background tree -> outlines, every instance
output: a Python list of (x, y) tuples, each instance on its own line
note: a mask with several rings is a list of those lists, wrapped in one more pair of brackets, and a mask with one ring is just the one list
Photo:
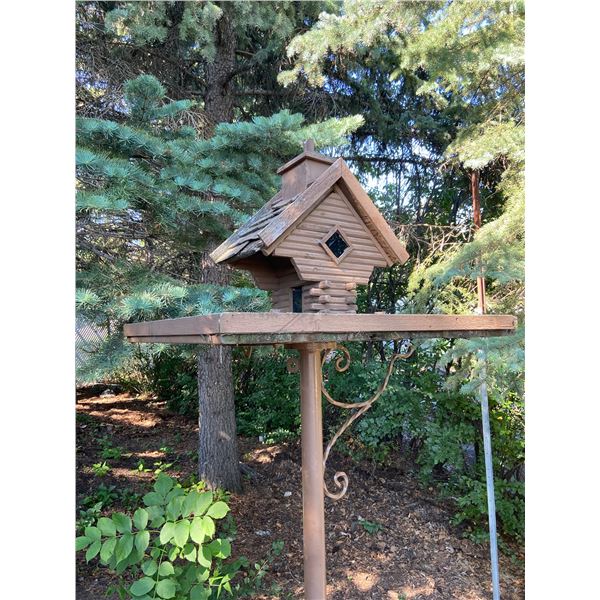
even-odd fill
[[(340, 73), (351, 73), (360, 83), (373, 63), (388, 89), (405, 89), (417, 108), (405, 103), (399, 122), (407, 126), (397, 140), (403, 172), (395, 182), (385, 176), (385, 160), (376, 160), (380, 201), (388, 207), (388, 216), (412, 224), (398, 229), (405, 234), (412, 259), (404, 268), (411, 270), (407, 287), (395, 285), (394, 270), (375, 271), (364, 302), (367, 309), (383, 300), (388, 310), (470, 312), (476, 307), (476, 279), (483, 267), (487, 282), (489, 310), (523, 315), (524, 98), (524, 6), (522, 2), (404, 2), (346, 1), (338, 12), (322, 13), (311, 30), (293, 39), (287, 53), (296, 60), (293, 68), (280, 75), (280, 81), (287, 85), (298, 80), (324, 89), (339, 86)], [(492, 406), (498, 419), (508, 419), (496, 442), (501, 482), (498, 489), (508, 503), (523, 492), (514, 481), (523, 464), (523, 333), (521, 328), (515, 336), (487, 343)], [(475, 382), (473, 351), (483, 340), (455, 341), (435, 362), (453, 376), (446, 379), (446, 388), (473, 394)], [(469, 183), (474, 171), (481, 182), (484, 227), (475, 235), (468, 231), (472, 218)], [(476, 486), (474, 480), (461, 483), (465, 513), (474, 514), (473, 506), (482, 495), (482, 469)], [(416, 156), (430, 168), (415, 168), (408, 175), (403, 166)], [(393, 215), (394, 197), (402, 198), (402, 208)], [(477, 416), (464, 404), (460, 410), (473, 414), (473, 426), (477, 426)], [(401, 153), (407, 146), (413, 151), (413, 158)], [(505, 443), (507, 431), (511, 431), (513, 445)], [(366, 148), (378, 146), (366, 136)], [(458, 225), (452, 234), (448, 228)], [(422, 246), (424, 236), (430, 240)]]
[[(79, 118), (77, 132), (77, 162), (78, 308), (91, 319), (104, 321), (112, 332), (102, 349), (86, 364), (87, 376), (94, 379), (108, 372), (131, 367), (132, 361), (148, 360), (149, 354), (141, 354), (122, 341), (122, 322), (188, 315), (225, 310), (267, 309), (267, 295), (251, 287), (245, 275), (238, 275), (234, 287), (221, 285), (221, 281), (207, 281), (203, 255), (276, 192), (278, 184), (275, 167), (299, 151), (303, 138), (316, 134), (323, 145), (337, 143), (360, 119), (333, 120), (314, 126), (304, 126), (302, 116), (283, 111), (270, 118), (257, 117), (252, 123), (219, 124), (210, 140), (199, 139), (191, 127), (177, 125), (178, 116), (193, 106), (190, 101), (163, 102), (164, 89), (154, 77), (146, 74), (125, 84), (125, 106), (130, 114), (129, 124), (90, 118)], [(200, 388), (201, 476), (212, 485), (240, 488), (231, 377), (219, 379), (199, 361)], [(229, 434), (226, 442), (218, 433), (224, 431)], [(164, 347), (152, 351), (160, 355)]]
[[(122, 114), (122, 87), (124, 79), (140, 72), (155, 74), (166, 87), (166, 92), (171, 99), (197, 98), (201, 113), (186, 113), (204, 138), (210, 137), (218, 124), (262, 113), (256, 106), (256, 97), (269, 113), (275, 112), (264, 99), (277, 94), (273, 89), (282, 48), (292, 35), (307, 24), (322, 6), (317, 3), (177, 2), (90, 2), (78, 4), (78, 105), (84, 114), (92, 107), (92, 114), (115, 117)], [(224, 383), (213, 385), (210, 399), (202, 394), (206, 387), (201, 385), (199, 400), (201, 412), (212, 407), (228, 407), (228, 422), (233, 422), (233, 400), (231, 380), (231, 349), (208, 348), (198, 356), (198, 378)], [(210, 252), (221, 239), (213, 237), (205, 244), (201, 264), (201, 282), (223, 285), (229, 284), (229, 270), (216, 266), (209, 258)], [(206, 439), (201, 428), (201, 445), (206, 449), (215, 445)], [(209, 463), (217, 462), (217, 454), (205, 456)], [(232, 473), (236, 468), (230, 457), (228, 470)], [(227, 486), (231, 489), (239, 487), (239, 479)], [(222, 409), (213, 414), (224, 414)]]
[(275, 79), (282, 68), (291, 64), (285, 53), (285, 47), (294, 35), (310, 28), (321, 11), (335, 6), (335, 2), (235, 2), (192, 1), (182, 2), (83, 2), (77, 3), (77, 111), (84, 116), (103, 116), (119, 118), (124, 82), (140, 74), (153, 74), (165, 86), (167, 95), (171, 99), (196, 99), (212, 124), (233, 118), (222, 118), (223, 114), (246, 119), (256, 115), (269, 116), (283, 107), (305, 114), (309, 118), (322, 118), (327, 111), (319, 110), (327, 100), (327, 94), (300, 86), (291, 86), (285, 90)]

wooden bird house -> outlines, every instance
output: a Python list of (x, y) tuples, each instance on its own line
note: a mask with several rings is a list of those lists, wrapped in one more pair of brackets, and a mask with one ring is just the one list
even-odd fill
[(282, 189), (241, 227), (210, 255), (214, 261), (250, 271), (258, 287), (271, 292), (273, 309), (279, 312), (356, 313), (356, 285), (367, 284), (374, 267), (403, 263), (409, 258), (406, 250), (343, 160), (331, 158), (315, 152), (313, 141), (307, 141), (303, 152), (277, 170), (282, 177)]

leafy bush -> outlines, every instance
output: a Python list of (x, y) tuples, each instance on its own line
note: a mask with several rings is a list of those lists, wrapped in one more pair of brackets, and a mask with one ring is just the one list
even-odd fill
[[(345, 436), (345, 447), (354, 458), (385, 462), (394, 449), (412, 457), (419, 477), (426, 485), (440, 484), (440, 492), (457, 502), (456, 523), (462, 523), (473, 539), (483, 539), (487, 534), (487, 507), (480, 424), (480, 407), (476, 389), (466, 385), (449, 387), (446, 369), (441, 368), (442, 359), (452, 347), (452, 341), (423, 342), (410, 359), (397, 362), (386, 391)], [(496, 496), (499, 530), (509, 537), (522, 538), (524, 530), (524, 485), (516, 478), (524, 457), (522, 401), (519, 394), (509, 391), (490, 380), (489, 392), (492, 435), (494, 442)], [(387, 364), (379, 360), (363, 360), (364, 350), (357, 345), (350, 345), (349, 350), (353, 359), (352, 367), (344, 373), (338, 373), (331, 367), (326, 370), (326, 386), (334, 398), (350, 402), (364, 401), (372, 395), (385, 376)], [(326, 423), (333, 432), (347, 415), (328, 406)], [(384, 346), (384, 353), (391, 356), (391, 348)], [(473, 450), (469, 459), (467, 449)]]
[(76, 551), (85, 551), (86, 561), (97, 559), (120, 576), (127, 572), (137, 579), (130, 585), (125, 585), (125, 577), (121, 577), (120, 596), (142, 600), (153, 598), (189, 598), (193, 600), (206, 600), (219, 597), (224, 589), (233, 595), (231, 583), (242, 563), (238, 560), (227, 564), (223, 561), (231, 556), (231, 544), (229, 538), (217, 536), (216, 522), (224, 518), (230, 509), (224, 500), (217, 500), (212, 491), (199, 491), (199, 486), (186, 490), (165, 474), (158, 475), (153, 491), (143, 497), (144, 507), (137, 508), (132, 517), (119, 511), (108, 517), (101, 517), (84, 529), (84, 535), (76, 538)]
[(100, 455), (102, 459), (107, 460), (119, 460), (123, 455), (123, 451), (120, 447), (115, 447), (112, 442), (107, 436), (104, 436), (100, 438), (99, 437), (98, 441), (102, 447)]
[[(485, 480), (482, 473), (480, 480), (464, 476), (459, 478), (459, 485), (460, 495), (455, 499), (459, 508), (453, 519), (453, 524), (465, 524), (471, 538), (477, 541), (483, 541), (489, 539), (489, 535), (486, 529), (487, 525), (483, 518), (487, 519), (487, 497)], [(524, 484), (518, 481), (507, 482), (495, 477), (495, 488), (496, 510), (499, 529), (521, 539), (524, 533), (523, 527), (525, 515), (524, 510)]]
[(95, 463), (92, 466), (92, 470), (95, 476), (104, 477), (110, 470), (110, 465), (105, 461), (101, 462)]
[(297, 437), (300, 425), (299, 375), (287, 373), (287, 363), (288, 353), (281, 350), (269, 350), (255, 349), (249, 357), (241, 352), (235, 355), (234, 366), (234, 377), (236, 397), (236, 411), (238, 431), (241, 435), (252, 436), (262, 436), (267, 443), (275, 443)]
[(150, 383), (148, 388), (162, 400), (166, 400), (169, 409), (177, 413), (197, 417), (198, 409), (197, 364), (196, 352), (190, 348), (170, 346), (154, 357), (149, 377)]
[(117, 489), (115, 485), (108, 485), (100, 484), (94, 491), (85, 497), (82, 502), (82, 506), (88, 509), (99, 504), (101, 509), (109, 508), (116, 504), (128, 509), (133, 508), (140, 502), (141, 495), (128, 488)]
[(372, 535), (376, 534), (384, 528), (380, 523), (366, 520), (359, 517), (358, 524), (363, 527), (366, 532)]
[(79, 518), (76, 522), (76, 528), (77, 532), (83, 533), (86, 528), (93, 525), (96, 521), (101, 515), (102, 508), (103, 506), (102, 502), (98, 502), (88, 507), (90, 508), (83, 509), (79, 511)]

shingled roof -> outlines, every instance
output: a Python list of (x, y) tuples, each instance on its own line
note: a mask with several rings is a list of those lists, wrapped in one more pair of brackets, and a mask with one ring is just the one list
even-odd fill
[(211, 254), (212, 259), (217, 263), (241, 259), (256, 254), (265, 246), (260, 237), (260, 232), (264, 229), (288, 206), (295, 201), (300, 194), (289, 198), (282, 197), (281, 192), (279, 192), (264, 205), (247, 221), (215, 250)]
[[(390, 265), (397, 262), (404, 263), (408, 258), (408, 254), (387, 223), (342, 159), (336, 160), (303, 191), (288, 197), (284, 196), (281, 191), (272, 198), (240, 228), (211, 253), (211, 258), (217, 263), (224, 263), (234, 262), (261, 252), (265, 255), (270, 254), (271, 247), (309, 214), (330, 191), (334, 185), (339, 185), (347, 196), (367, 227), (380, 243), (386, 254)], [(291, 164), (297, 162), (298, 156), (279, 170), (280, 173)], [(304, 153), (299, 157), (311, 155)]]

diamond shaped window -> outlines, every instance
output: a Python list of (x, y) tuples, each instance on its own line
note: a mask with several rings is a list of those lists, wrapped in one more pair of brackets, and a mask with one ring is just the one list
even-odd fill
[(347, 237), (338, 226), (334, 226), (320, 241), (320, 243), (325, 250), (333, 260), (337, 263), (341, 262), (348, 254), (352, 248), (350, 243)]
[(349, 245), (339, 231), (337, 230), (324, 242), (334, 255), (336, 258), (340, 258), (349, 247)]

